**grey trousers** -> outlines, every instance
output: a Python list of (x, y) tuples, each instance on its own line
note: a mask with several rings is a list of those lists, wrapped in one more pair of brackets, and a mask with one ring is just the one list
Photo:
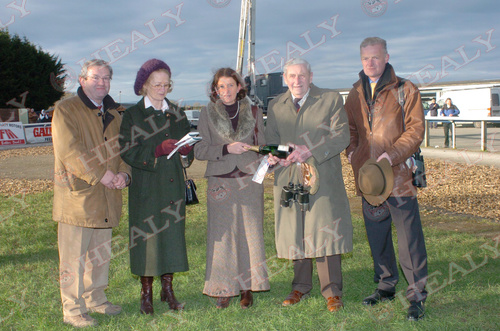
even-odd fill
[(363, 198), (363, 213), (366, 230), (374, 264), (374, 280), (378, 285), (378, 289), (394, 292), (399, 279), (398, 266), (395, 255), (391, 231), (393, 222), (396, 228), (398, 238), (399, 262), (408, 283), (406, 295), (409, 301), (424, 301), (427, 295), (425, 288), (428, 274), (427, 267), (427, 255), (418, 206), (417, 197), (391, 197), (380, 206), (375, 208), (371, 206)]

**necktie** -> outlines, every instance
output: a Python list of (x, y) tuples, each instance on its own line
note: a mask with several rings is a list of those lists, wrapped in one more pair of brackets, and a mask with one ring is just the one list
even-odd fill
[(377, 83), (375, 82), (371, 83), (370, 82), (371, 88), (371, 93), (373, 99), (375, 88)]
[(301, 98), (295, 98), (294, 100), (294, 104), (297, 111), (300, 109), (299, 100), (300, 102)]

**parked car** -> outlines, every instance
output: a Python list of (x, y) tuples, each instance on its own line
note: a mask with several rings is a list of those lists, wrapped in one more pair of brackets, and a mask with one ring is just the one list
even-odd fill
[(186, 110), (185, 113), (188, 120), (192, 128), (196, 129), (197, 128), (200, 115), (200, 111), (198, 110)]

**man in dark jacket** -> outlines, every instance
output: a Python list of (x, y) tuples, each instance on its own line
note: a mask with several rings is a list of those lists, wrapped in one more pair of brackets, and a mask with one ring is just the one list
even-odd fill
[(58, 240), (60, 264), (60, 287), (64, 318), (63, 322), (76, 327), (85, 327), (97, 325), (97, 321), (88, 315), (88, 312), (115, 315), (121, 312), (121, 306), (110, 304), (104, 291), (108, 284), (108, 277), (111, 254), (112, 227), (118, 226), (122, 208), (122, 190), (130, 181), (130, 167), (121, 160), (118, 139), (121, 119), (116, 109), (119, 105), (108, 95), (112, 76), (112, 70), (108, 63), (102, 60), (90, 60), (85, 63), (79, 77), (80, 86), (76, 96), (62, 100), (55, 106), (52, 129), (55, 164), (53, 218), (58, 224)]
[[(360, 78), (354, 85), (347, 98), (345, 108), (348, 114), (351, 139), (350, 144), (346, 151), (354, 172), (358, 195), (363, 194), (363, 214), (368, 238), (374, 262), (374, 280), (379, 286), (373, 294), (364, 299), (363, 304), (374, 305), (382, 301), (394, 299), (399, 275), (391, 235), (391, 227), (393, 221), (397, 231), (400, 262), (402, 269), (409, 284), (406, 295), (410, 303), (407, 318), (411, 320), (420, 320), (424, 315), (424, 303), (427, 293), (425, 289), (427, 274), (427, 257), (415, 188), (412, 184), (412, 172), (411, 155), (419, 148), (424, 132), (424, 117), (420, 94), (415, 85), (396, 76), (393, 67), (388, 63), (389, 57), (385, 40), (375, 37), (364, 39), (360, 47), (363, 70), (359, 73)], [(393, 188), (383, 197), (371, 192), (367, 192), (360, 183), (364, 180), (375, 181), (382, 178), (358, 178), (362, 165), (375, 163), (375, 159), (377, 165), (390, 164), (389, 170), (391, 179), (393, 178)], [(404, 107), (400, 104), (400, 95), (397, 90), (403, 85)]]
[[(432, 98), (431, 102), (429, 105), (429, 110), (430, 116), (438, 116), (438, 112), (439, 106), (436, 102), (435, 98)], [(430, 128), (437, 128), (437, 122), (435, 121), (431, 121), (430, 124)]]

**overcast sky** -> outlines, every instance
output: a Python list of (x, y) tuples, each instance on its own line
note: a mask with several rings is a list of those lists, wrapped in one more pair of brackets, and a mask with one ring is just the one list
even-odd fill
[[(311, 63), (316, 86), (332, 88), (348, 88), (357, 80), (361, 65), (359, 57), (359, 44), (367, 36), (378, 36), (387, 40), (391, 63), (399, 76), (407, 77), (416, 83), (423, 83), (467, 80), (500, 79), (500, 3), (496, 0), (393, 0), (389, 1), (381, 0), (256, 0), (256, 73), (280, 72), (280, 64), (291, 57), (303, 57)], [(175, 90), (167, 96), (173, 100), (206, 100), (208, 84), (215, 70), (222, 66), (236, 67), (236, 60), (241, 0), (172, 0), (152, 1), (122, 0), (116, 1), (36, 0), (0, 0), (0, 27), (7, 27), (10, 33), (26, 37), (45, 51), (57, 56), (65, 63), (71, 78), (66, 85), (71, 92), (78, 87), (77, 76), (84, 60), (99, 57), (110, 62), (114, 70), (110, 94), (117, 102), (134, 103), (140, 99), (132, 92), (137, 70), (147, 59), (158, 58), (163, 60), (171, 67)]]

